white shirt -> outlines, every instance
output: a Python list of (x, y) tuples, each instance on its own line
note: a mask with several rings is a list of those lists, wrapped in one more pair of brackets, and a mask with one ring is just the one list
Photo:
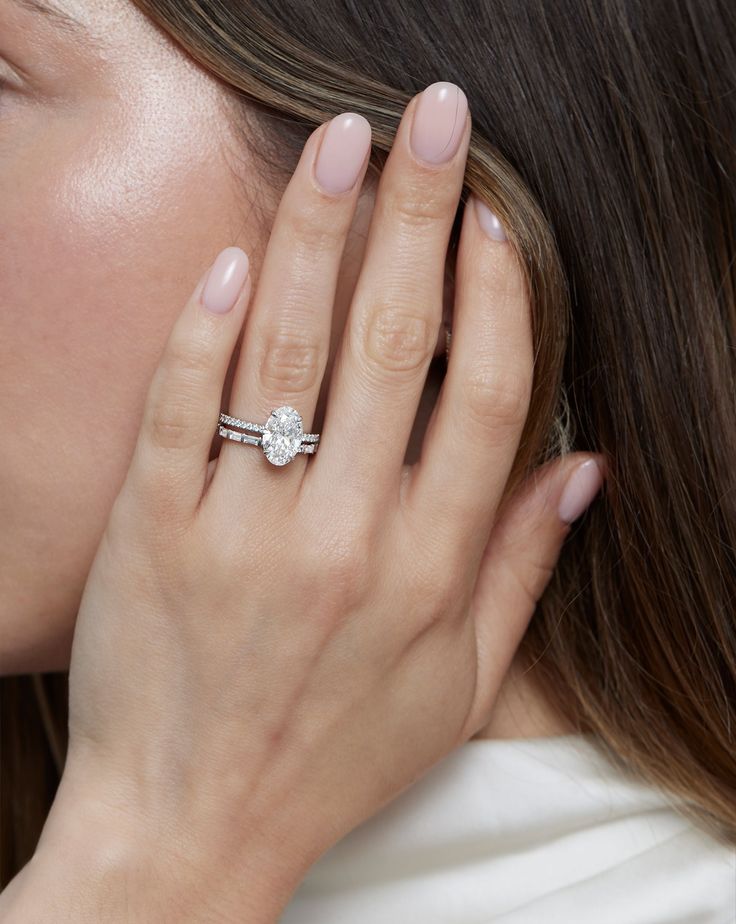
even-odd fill
[(592, 736), (567, 735), (547, 738), (471, 740), (449, 754), (378, 813), (340, 840), (313, 865), (279, 920), (284, 924), (547, 924), (734, 924), (736, 920), (736, 854), (677, 813), (663, 793), (626, 777), (596, 749)]

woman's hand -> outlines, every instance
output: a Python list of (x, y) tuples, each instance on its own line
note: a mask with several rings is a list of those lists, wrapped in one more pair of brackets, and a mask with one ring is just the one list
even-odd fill
[(243, 278), (248, 258), (234, 247), (221, 254), (178, 318), (152, 382), (134, 455), (89, 576), (75, 633), (70, 678), (70, 745), (64, 777), (38, 852), (64, 851), (77, 836), (103, 850), (95, 862), (107, 877), (109, 908), (125, 894), (134, 921), (157, 902), (157, 920), (274, 920), (317, 857), (487, 723), (504, 674), (557, 558), (571, 520), (583, 511), (601, 483), (597, 463), (577, 453), (548, 466), (500, 507), (527, 413), (534, 369), (530, 312), (523, 274), (511, 245), (484, 232), (476, 206), (465, 207), (459, 254), (450, 365), (416, 465), (404, 466), (406, 447), (440, 328), (446, 249), (463, 181), (470, 122), (462, 93), (443, 83), (410, 101), (381, 180), (367, 248), (331, 381), (319, 450), (276, 468), (259, 449), (224, 440), (217, 460), (207, 465), (228, 363), (251, 302), (228, 413), (262, 423), (278, 405), (294, 405), (310, 431), (327, 356), (338, 267), (366, 164), (370, 130), (362, 116), (340, 116), (312, 133), (279, 207), (256, 292)]

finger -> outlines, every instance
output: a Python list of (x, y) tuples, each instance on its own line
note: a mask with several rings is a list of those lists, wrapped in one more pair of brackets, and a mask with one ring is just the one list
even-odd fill
[(471, 125), (465, 93), (452, 83), (438, 82), (413, 98), (406, 108), (380, 180), (363, 261), (331, 379), (321, 449), (323, 456), (310, 475), (332, 485), (371, 485), (371, 498), (379, 498), (396, 489), (410, 434), (442, 321), (443, 285), (448, 242), (461, 191)]
[(420, 458), (410, 476), (405, 498), (409, 513), (415, 516), (422, 530), (430, 530), (463, 560), (480, 555), (510, 473), (528, 411), (533, 375), (533, 351), (530, 308), (524, 273), (512, 247), (503, 238), (498, 225), (488, 225), (496, 239), (479, 224), (478, 200), (471, 196), (464, 213), (456, 264), (456, 290), (450, 359), (433, 417), (425, 432)]
[(173, 326), (150, 384), (138, 437), (126, 482), (150, 504), (165, 505), (171, 516), (191, 513), (200, 500), (205, 483), (210, 448), (218, 420), (223, 384), (230, 358), (242, 324), (250, 292), (249, 258), (238, 246), (223, 249), (199, 282)]
[[(316, 129), (306, 143), (300, 159), (279, 204), (253, 300), (235, 375), (228, 411), (229, 415), (264, 424), (273, 409), (290, 404), (301, 414), (305, 432), (310, 432), (329, 350), (333, 304), (342, 254), (370, 153), (371, 128), (364, 116), (344, 112)], [(273, 480), (272, 465), (263, 458), (263, 453), (223, 444), (215, 481), (226, 481), (228, 491), (252, 489), (252, 479), (262, 472), (269, 477), (257, 486), (260, 493), (270, 488), (283, 492), (286, 477), (301, 481), (306, 457), (300, 454)]]
[(540, 598), (548, 583), (572, 523), (588, 508), (604, 482), (606, 467), (603, 456), (573, 453), (540, 467), (505, 504), (484, 551), (471, 605), (472, 615), (475, 621), (478, 654), (477, 695), (468, 720), (466, 738), (471, 737), (487, 723), (503, 679)]

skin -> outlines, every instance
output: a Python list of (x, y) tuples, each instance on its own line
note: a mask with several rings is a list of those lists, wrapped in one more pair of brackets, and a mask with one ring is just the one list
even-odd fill
[(81, 591), (110, 509), (129, 463), (147, 385), (174, 319), (197, 278), (221, 247), (237, 242), (250, 249), (263, 232), (248, 216), (228, 165), (228, 132), (215, 83), (165, 40), (131, 4), (115, 0), (65, 5), (86, 27), (78, 38), (52, 19), (22, 9), (12, 0), (0, 0), (0, 63), (8, 83), (0, 102), (0, 192), (3, 245), (0, 249), (0, 418), (3, 430), (3, 477), (0, 483), (0, 579), (1, 667), (5, 672), (66, 667)]
[[(268, 235), (249, 199), (273, 206), (279, 192), (267, 190), (236, 141), (220, 89), (210, 77), (156, 31), (134, 5), (117, 0), (89, 3), (66, 1), (62, 7), (84, 26), (77, 35), (59, 21), (21, 7), (16, 0), (0, 0), (0, 186), (2, 245), (0, 249), (0, 419), (4, 448), (0, 500), (0, 669), (3, 673), (66, 668), (82, 591), (114, 501), (130, 464), (148, 387), (171, 327), (198, 278), (222, 247), (239, 243), (251, 256), (255, 283)], [(511, 668), (480, 738), (564, 733), (569, 730), (549, 709), (531, 677)], [(332, 348), (324, 378), (327, 386), (363, 255), (376, 190), (366, 183), (351, 221), (333, 314)], [(416, 458), (438, 388), (437, 376), (430, 376), (419, 408), (406, 459)], [(238, 340), (225, 380), (223, 407), (227, 407), (238, 356)], [(327, 387), (316, 407), (313, 429), (322, 429)], [(443, 330), (438, 328), (435, 355), (443, 351)], [(447, 273), (445, 302), (453, 296)]]
[[(464, 211), (458, 254), (453, 347), (448, 372), (415, 465), (405, 465), (406, 448), (441, 320), (444, 254), (462, 184), (472, 119), (461, 120), (457, 150), (440, 164), (419, 160), (411, 144), (424, 94), (409, 101), (380, 182), (363, 261), (333, 369), (319, 450), (311, 460), (301, 455), (276, 474), (259, 454), (227, 439), (213, 462), (211, 433), (233, 347), (246, 324), (229, 400), (260, 417), (284, 397), (313, 420), (320, 390), (342, 249), (355, 211), (362, 170), (348, 188), (328, 193), (314, 181), (330, 123), (312, 132), (279, 205), (256, 287), (245, 275), (247, 256), (233, 247), (244, 274), (223, 302), (217, 262), (199, 281), (173, 326), (147, 392), (132, 460), (109, 517), (82, 596), (70, 664), (69, 749), (60, 784), (35, 855), (0, 898), (2, 920), (203, 920), (275, 922), (313, 863), (341, 838), (411, 785), (441, 758), (477, 733), (488, 719), (509, 665), (581, 503), (563, 504), (572, 472), (597, 468), (591, 457), (575, 453), (547, 463), (510, 499), (504, 490), (527, 414), (533, 369), (530, 311), (523, 274), (511, 246), (484, 233), (475, 202)], [(298, 368), (282, 361), (304, 343), (319, 345)], [(233, 511), (244, 510), (259, 529), (247, 529)]]
[[(374, 200), (359, 273), (341, 277), (341, 253), (358, 217), (359, 181), (335, 195), (314, 182), (328, 124), (313, 131), (279, 205), (259, 269), (214, 314), (208, 293), (217, 270), (204, 271), (151, 357), (121, 484), (110, 490), (106, 469), (59, 469), (102, 533), (89, 569), (80, 571), (81, 597), (70, 664), (69, 747), (62, 779), (34, 857), (0, 897), (2, 920), (172, 920), (275, 921), (310, 867), (329, 847), (404, 790), (447, 753), (487, 729), (516, 649), (574, 519), (585, 506), (562, 504), (572, 474), (591, 457), (575, 453), (547, 464), (511, 499), (503, 493), (527, 414), (533, 369), (530, 311), (523, 274), (511, 246), (484, 233), (474, 203), (465, 209), (457, 263), (452, 356), (435, 410), (419, 438), (413, 435), (447, 295), (443, 257), (461, 189), (472, 119), (462, 121), (457, 152), (439, 164), (418, 160), (410, 142), (422, 95), (408, 104)], [(105, 158), (123, 104), (72, 131), (68, 161), (46, 160), (58, 172), (49, 213), (49, 250), (70, 234), (84, 272), (69, 274), (59, 309), (86, 292), (88, 300), (62, 315), (65, 350), (45, 346), (44, 360), (59, 369), (70, 354), (79, 311), (98, 337), (82, 347), (93, 358), (107, 347), (121, 368), (160, 321), (159, 304), (175, 296), (155, 283), (174, 271), (158, 249), (145, 292), (131, 283), (149, 256), (136, 233), (128, 255), (136, 330), (119, 343), (91, 308), (108, 266), (120, 269), (120, 250), (99, 232), (114, 200), (128, 221), (136, 166), (151, 166), (132, 141)], [(227, 379), (227, 407), (261, 420), (283, 400), (298, 407), (323, 435), (315, 458), (300, 456), (275, 475), (259, 453), (227, 440), (213, 459), (212, 430)], [(173, 161), (201, 181), (219, 165), (223, 207), (239, 200), (227, 159), (229, 137), (202, 132), (180, 159), (160, 155), (161, 170)], [(80, 436), (101, 392), (86, 364), (79, 380), (69, 373), (53, 410), (77, 419)], [(160, 236), (163, 219), (189, 229), (209, 213), (169, 216), (160, 203), (191, 202), (182, 188), (149, 191), (161, 195), (146, 227), (150, 198), (139, 201), (140, 227)], [(311, 367), (283, 364), (303, 343), (317, 344)], [(212, 130), (221, 108), (216, 94), (198, 117)], [(349, 308), (331, 316), (335, 292), (348, 291)], [(109, 310), (132, 298), (121, 282)], [(342, 334), (333, 364), (327, 363), (336, 325)], [(327, 402), (320, 411), (321, 383), (329, 367)], [(137, 394), (129, 375), (116, 397)], [(94, 498), (112, 495), (97, 521)], [(147, 122), (130, 111), (131, 124), (145, 134)], [(11, 218), (21, 224), (26, 214), (16, 201)], [(244, 511), (259, 528), (250, 530), (236, 511)], [(174, 265), (185, 271), (177, 238)], [(40, 275), (16, 274), (30, 285)], [(122, 427), (108, 433), (122, 443)], [(21, 107), (10, 114), (22, 126)]]

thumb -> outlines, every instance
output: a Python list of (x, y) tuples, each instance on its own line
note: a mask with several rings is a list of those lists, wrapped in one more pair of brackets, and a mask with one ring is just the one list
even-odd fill
[(540, 598), (550, 579), (572, 522), (585, 512), (604, 482), (607, 468), (603, 456), (571, 452), (538, 468), (502, 506), (483, 555), (470, 609), (475, 622), (478, 654), (477, 695), (467, 723), (471, 737), (487, 723), (503, 679)]

